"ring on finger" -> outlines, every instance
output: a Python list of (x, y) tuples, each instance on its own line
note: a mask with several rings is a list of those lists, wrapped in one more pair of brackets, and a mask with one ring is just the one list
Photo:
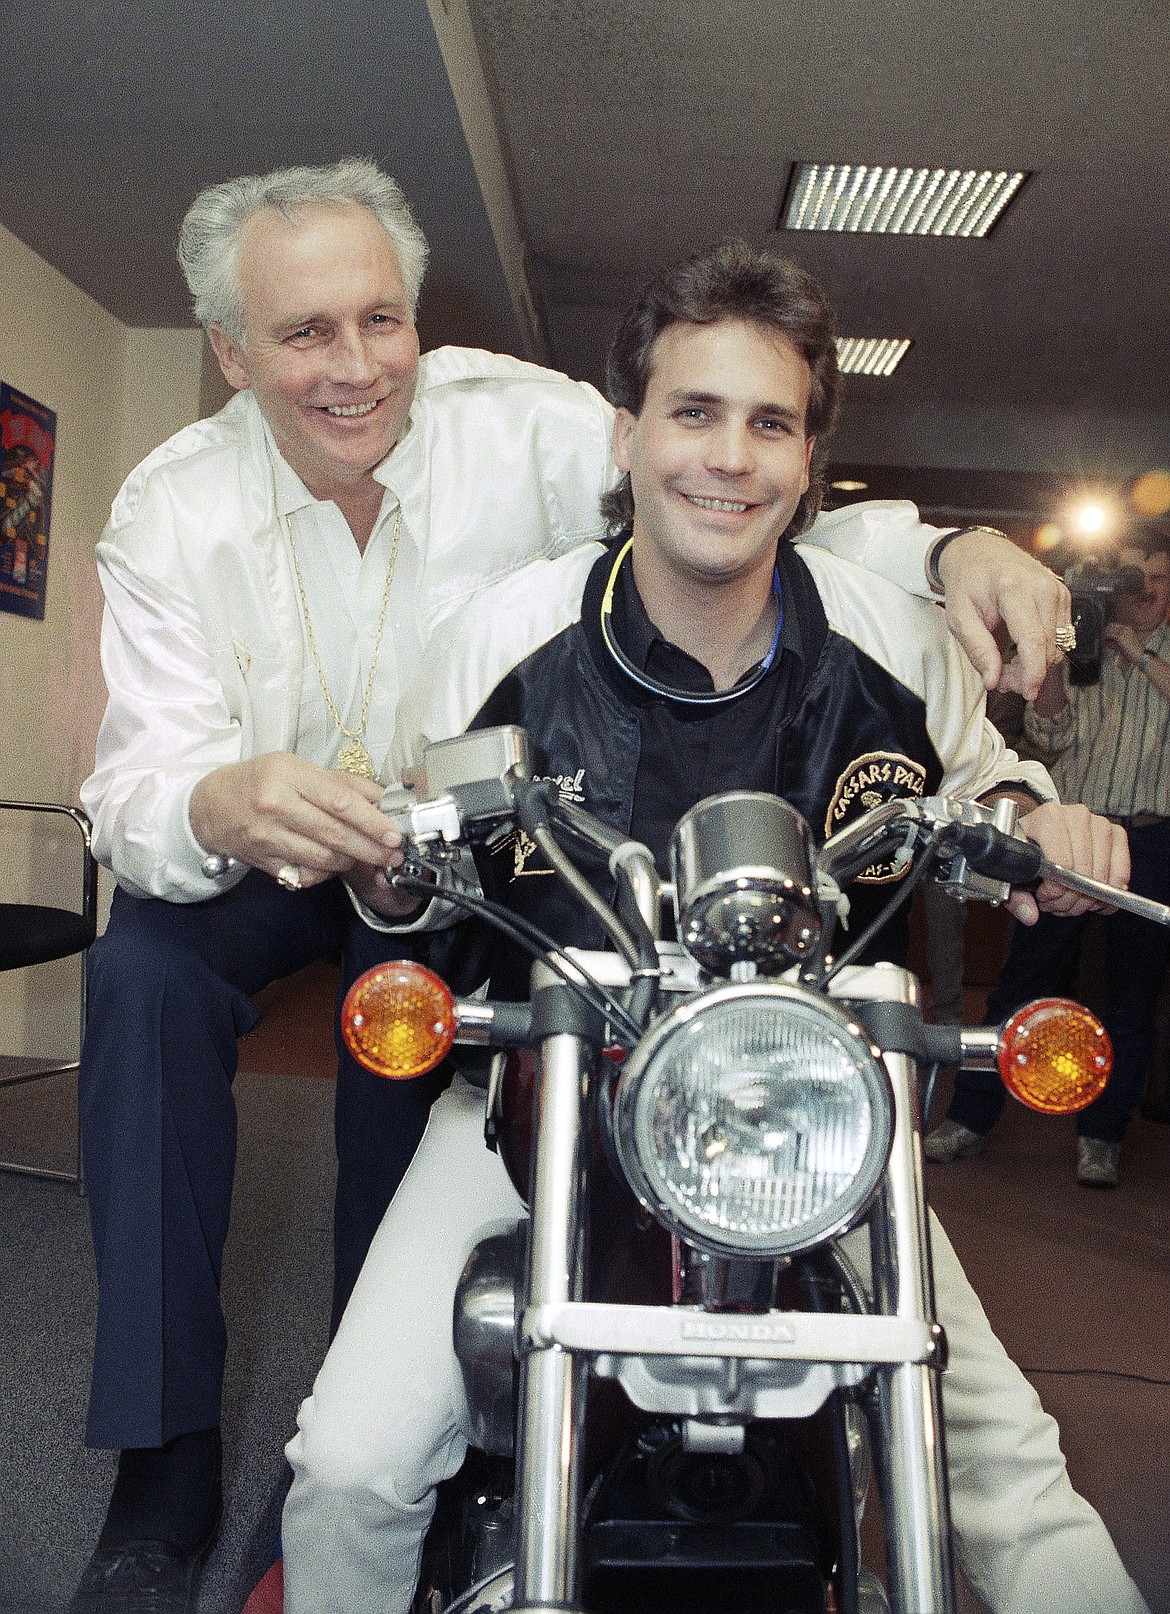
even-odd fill
[(291, 864), (284, 864), (278, 870), (275, 877), (279, 885), (286, 890), (295, 892), (301, 890), (303, 886), (302, 876), (298, 868)]
[(1070, 623), (1056, 627), (1055, 640), (1057, 648), (1066, 653), (1070, 653), (1076, 649), (1077, 635), (1075, 626)]

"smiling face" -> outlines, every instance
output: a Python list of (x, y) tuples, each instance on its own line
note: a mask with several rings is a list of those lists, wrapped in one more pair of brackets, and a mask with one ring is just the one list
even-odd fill
[(375, 218), (362, 206), (316, 206), (302, 207), (291, 222), (271, 208), (253, 215), (242, 231), (236, 264), (246, 331), (242, 344), (234, 343), (223, 329), (213, 325), (208, 333), (226, 379), (236, 388), (251, 388), (285, 458), (317, 499), (345, 497), (383, 460), (405, 431), (417, 377), (418, 339), (393, 242)]
[(706, 325), (677, 324), (666, 327), (654, 342), (649, 377), (640, 414), (619, 408), (614, 429), (614, 453), (619, 469), (629, 472), (634, 503), (634, 564), (639, 586), (704, 583), (717, 585), (748, 578), (769, 589), (777, 545), (807, 488), (814, 439), (804, 433), (811, 378), (807, 363), (786, 336), (753, 323), (729, 319)]
[(1114, 613), (1117, 619), (1144, 637), (1148, 637), (1166, 618), (1170, 605), (1170, 554), (1156, 550), (1147, 555), (1140, 549), (1127, 547), (1121, 550), (1118, 557), (1120, 566), (1138, 566), (1143, 574), (1144, 586), (1143, 593), (1136, 595), (1121, 595), (1117, 597)]

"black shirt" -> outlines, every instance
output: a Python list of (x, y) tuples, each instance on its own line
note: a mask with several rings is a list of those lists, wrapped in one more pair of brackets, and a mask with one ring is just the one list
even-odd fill
[(628, 660), (657, 683), (681, 692), (676, 700), (641, 689), (629, 678), (623, 691), (635, 704), (640, 736), (640, 753), (635, 785), (631, 835), (651, 848), (661, 873), (667, 874), (667, 849), (675, 824), (695, 802), (729, 789), (770, 791), (774, 788), (776, 715), (788, 706), (803, 683), (804, 648), (799, 613), (790, 607), (780, 567), (776, 583), (782, 611), (780, 642), (770, 667), (759, 677), (760, 662), (745, 671), (735, 687), (743, 691), (737, 698), (712, 705), (687, 702), (686, 693), (714, 691), (712, 676), (701, 663), (663, 637), (646, 614), (628, 559), (621, 567), (614, 592), (611, 629)]

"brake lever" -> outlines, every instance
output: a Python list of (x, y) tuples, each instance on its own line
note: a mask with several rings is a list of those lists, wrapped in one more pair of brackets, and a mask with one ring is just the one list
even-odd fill
[[(965, 823), (958, 835), (963, 850), (954, 863), (962, 865), (955, 879), (955, 864), (943, 887), (960, 896), (971, 889), (969, 868), (981, 882), (1001, 883), (1004, 899), (1013, 886), (1032, 888), (1046, 879), (1068, 890), (1164, 926), (1170, 926), (1170, 906), (1072, 871), (1045, 858), (1038, 845), (1016, 831), (1016, 803), (1003, 799), (983, 823)], [(989, 877), (983, 870), (989, 867), (995, 872)]]
[(1039, 879), (1048, 878), (1067, 889), (1164, 926), (1170, 926), (1170, 906), (1074, 872), (1042, 859), (1040, 864)]

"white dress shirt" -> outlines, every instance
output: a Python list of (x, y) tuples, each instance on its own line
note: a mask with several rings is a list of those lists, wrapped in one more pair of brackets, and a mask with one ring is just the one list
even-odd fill
[[(304, 598), (297, 594), (303, 620), (307, 608), (320, 663), (320, 673), (313, 656), (307, 624), (302, 620), (302, 672), (296, 731), (291, 750), (323, 767), (333, 768), (345, 739), (330, 714), (321, 687), (322, 675), (343, 724), (361, 737), (376, 767), (391, 742), (399, 691), (408, 684), (422, 651), (417, 604), (419, 560), (416, 538), (403, 517), (395, 554), (395, 532), (401, 508), (397, 496), (387, 490), (364, 553), (360, 552), (346, 520), (335, 502), (316, 500), (272, 445), (277, 509), (304, 583)], [(365, 729), (361, 729), (361, 713), (372, 666), (374, 677)], [(388, 605), (380, 633), (379, 624), (384, 597)], [(392, 563), (394, 567), (386, 597), (387, 574)]]

